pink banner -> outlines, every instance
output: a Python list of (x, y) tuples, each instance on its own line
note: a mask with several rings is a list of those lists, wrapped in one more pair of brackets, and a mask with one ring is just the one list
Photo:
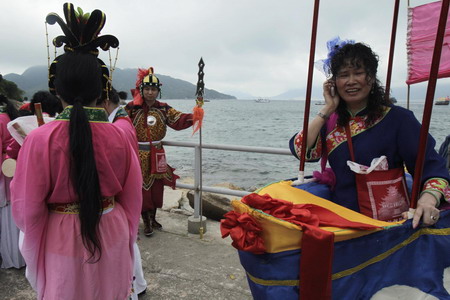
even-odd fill
[[(441, 6), (441, 1), (438, 1), (408, 9), (408, 21), (407, 44), (408, 74), (408, 78), (406, 82), (408, 85), (428, 80), (430, 71), (433, 52), (436, 36)], [(440, 65), (438, 74), (438, 78), (450, 77), (450, 35), (448, 19), (443, 44)]]

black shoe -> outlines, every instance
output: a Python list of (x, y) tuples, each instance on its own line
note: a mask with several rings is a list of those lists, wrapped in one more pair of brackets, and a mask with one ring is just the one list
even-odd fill
[(155, 229), (160, 230), (162, 229), (162, 225), (158, 222), (156, 220), (152, 220), (152, 227)]
[(145, 229), (144, 227), (144, 232), (145, 236), (149, 237), (150, 236), (152, 235), (154, 231), (153, 232), (153, 228), (151, 224), (148, 224), (149, 225), (148, 227), (146, 223)]
[(145, 288), (145, 290), (139, 293), (138, 292), (138, 296), (140, 296), (146, 294), (147, 288)]
[(153, 233), (152, 223), (152, 219), (150, 214), (147, 210), (146, 212), (142, 212), (142, 216), (144, 225), (144, 235), (147, 236), (151, 236)]

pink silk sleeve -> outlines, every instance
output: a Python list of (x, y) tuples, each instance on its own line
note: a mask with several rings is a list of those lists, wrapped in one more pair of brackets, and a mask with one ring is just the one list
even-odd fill
[(19, 229), (23, 232), (25, 236), (23, 244), (21, 248), (21, 252), (27, 264), (27, 276), (32, 286), (35, 290), (43, 290), (45, 285), (44, 262), (45, 255), (41, 254), (44, 250), (46, 233), (46, 225), (48, 218), (48, 210), (46, 200), (50, 187), (50, 180), (49, 157), (47, 147), (39, 147), (41, 142), (34, 140), (40, 138), (35, 136), (28, 136), (24, 143), (17, 164), (15, 175), (11, 183), (11, 200), (13, 217)]
[(131, 144), (127, 152), (127, 156), (129, 160), (129, 164), (122, 190), (116, 195), (116, 199), (122, 206), (127, 216), (130, 232), (130, 246), (132, 251), (133, 243), (136, 241), (142, 204), (142, 178), (139, 159)]
[(19, 151), (21, 147), (19, 143), (15, 140), (13, 139), (11, 143), (10, 142), (6, 149), (6, 158), (10, 158), (17, 159)]
[(125, 134), (127, 139), (136, 153), (138, 153), (138, 142), (136, 134), (136, 131), (132, 123), (130, 118), (119, 118), (115, 121), (114, 121), (113, 125), (121, 129)]
[(7, 125), (10, 120), (9, 116), (5, 113), (1, 113), (0, 116), (0, 131), (1, 145), (0, 143), (2, 154), (0, 158), (0, 166), (2, 165), (1, 164), (5, 158), (5, 154), (7, 149), (7, 147), (9, 144), (13, 139), (7, 129)]

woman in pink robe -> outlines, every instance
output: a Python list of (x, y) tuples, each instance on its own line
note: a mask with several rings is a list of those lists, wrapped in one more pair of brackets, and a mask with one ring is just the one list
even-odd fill
[(95, 99), (100, 97), (102, 86), (102, 72), (96, 56), (90, 54), (73, 52), (64, 54), (57, 58), (54, 86), (65, 107), (64, 111), (55, 120), (36, 129), (26, 138), (18, 158), (16, 173), (11, 185), (12, 194), (13, 214), (18, 226), (25, 234), (21, 251), (27, 263), (27, 277), (38, 295), (38, 299), (127, 299), (130, 294), (133, 271), (133, 248), (136, 238), (142, 201), (141, 188), (142, 180), (138, 158), (122, 130), (109, 123), (105, 111), (95, 107)]
[[(135, 129), (127, 113), (120, 105), (120, 99), (116, 90), (112, 88), (107, 98), (97, 101), (97, 106), (105, 109), (105, 110), (109, 115), (108, 120), (124, 132), (130, 144), (138, 156), (138, 143)], [(132, 300), (138, 299), (138, 295), (144, 294), (147, 289), (147, 282), (144, 277), (142, 266), (140, 250), (136, 242), (134, 245), (134, 280), (133, 284), (134, 292), (131, 296)]]
[[(19, 250), (19, 231), (13, 219), (11, 211), (9, 186), (11, 179), (7, 177), (0, 171), (0, 246), (1, 268), (11, 268), (13, 267), (19, 269), (25, 266), (25, 262)], [(19, 113), (12, 103), (3, 95), (0, 95), (0, 146), (2, 153), (0, 157), (0, 166), (2, 165), (3, 161), (6, 157), (6, 151), (10, 144), (14, 141), (11, 135), (7, 129), (7, 124), (12, 120), (18, 117)]]

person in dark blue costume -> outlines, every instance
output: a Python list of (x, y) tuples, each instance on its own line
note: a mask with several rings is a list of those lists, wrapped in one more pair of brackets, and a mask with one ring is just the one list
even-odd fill
[(448, 135), (445, 139), (445, 140), (441, 145), (438, 152), (446, 161), (446, 165), (449, 170), (450, 168), (450, 157), (449, 153), (450, 143), (450, 135)]
[[(318, 161), (326, 151), (329, 163), (336, 176), (336, 184), (332, 194), (332, 201), (355, 211), (360, 211), (355, 175), (346, 164), (351, 159), (345, 127), (348, 123), (352, 138), (354, 156), (360, 165), (370, 166), (373, 158), (386, 156), (389, 169), (406, 167), (413, 177), (419, 145), (419, 134), (421, 125), (411, 111), (394, 105), (385, 96), (385, 92), (377, 77), (378, 57), (369, 46), (361, 43), (345, 43), (334, 47), (328, 61), (329, 74), (333, 76), (323, 84), (323, 93), (326, 103), (309, 125), (307, 141), (307, 161)], [(441, 156), (434, 150), (435, 140), (429, 135), (427, 145), (422, 180), (423, 186), (413, 218), (413, 228), (417, 227), (420, 221), (425, 225), (434, 225), (439, 217), (438, 207), (441, 201), (448, 201), (448, 194), (449, 173)], [(298, 158), (300, 154), (302, 132), (298, 132), (290, 141), (291, 152)], [(329, 117), (334, 114), (335, 123), (331, 131), (327, 130)]]

